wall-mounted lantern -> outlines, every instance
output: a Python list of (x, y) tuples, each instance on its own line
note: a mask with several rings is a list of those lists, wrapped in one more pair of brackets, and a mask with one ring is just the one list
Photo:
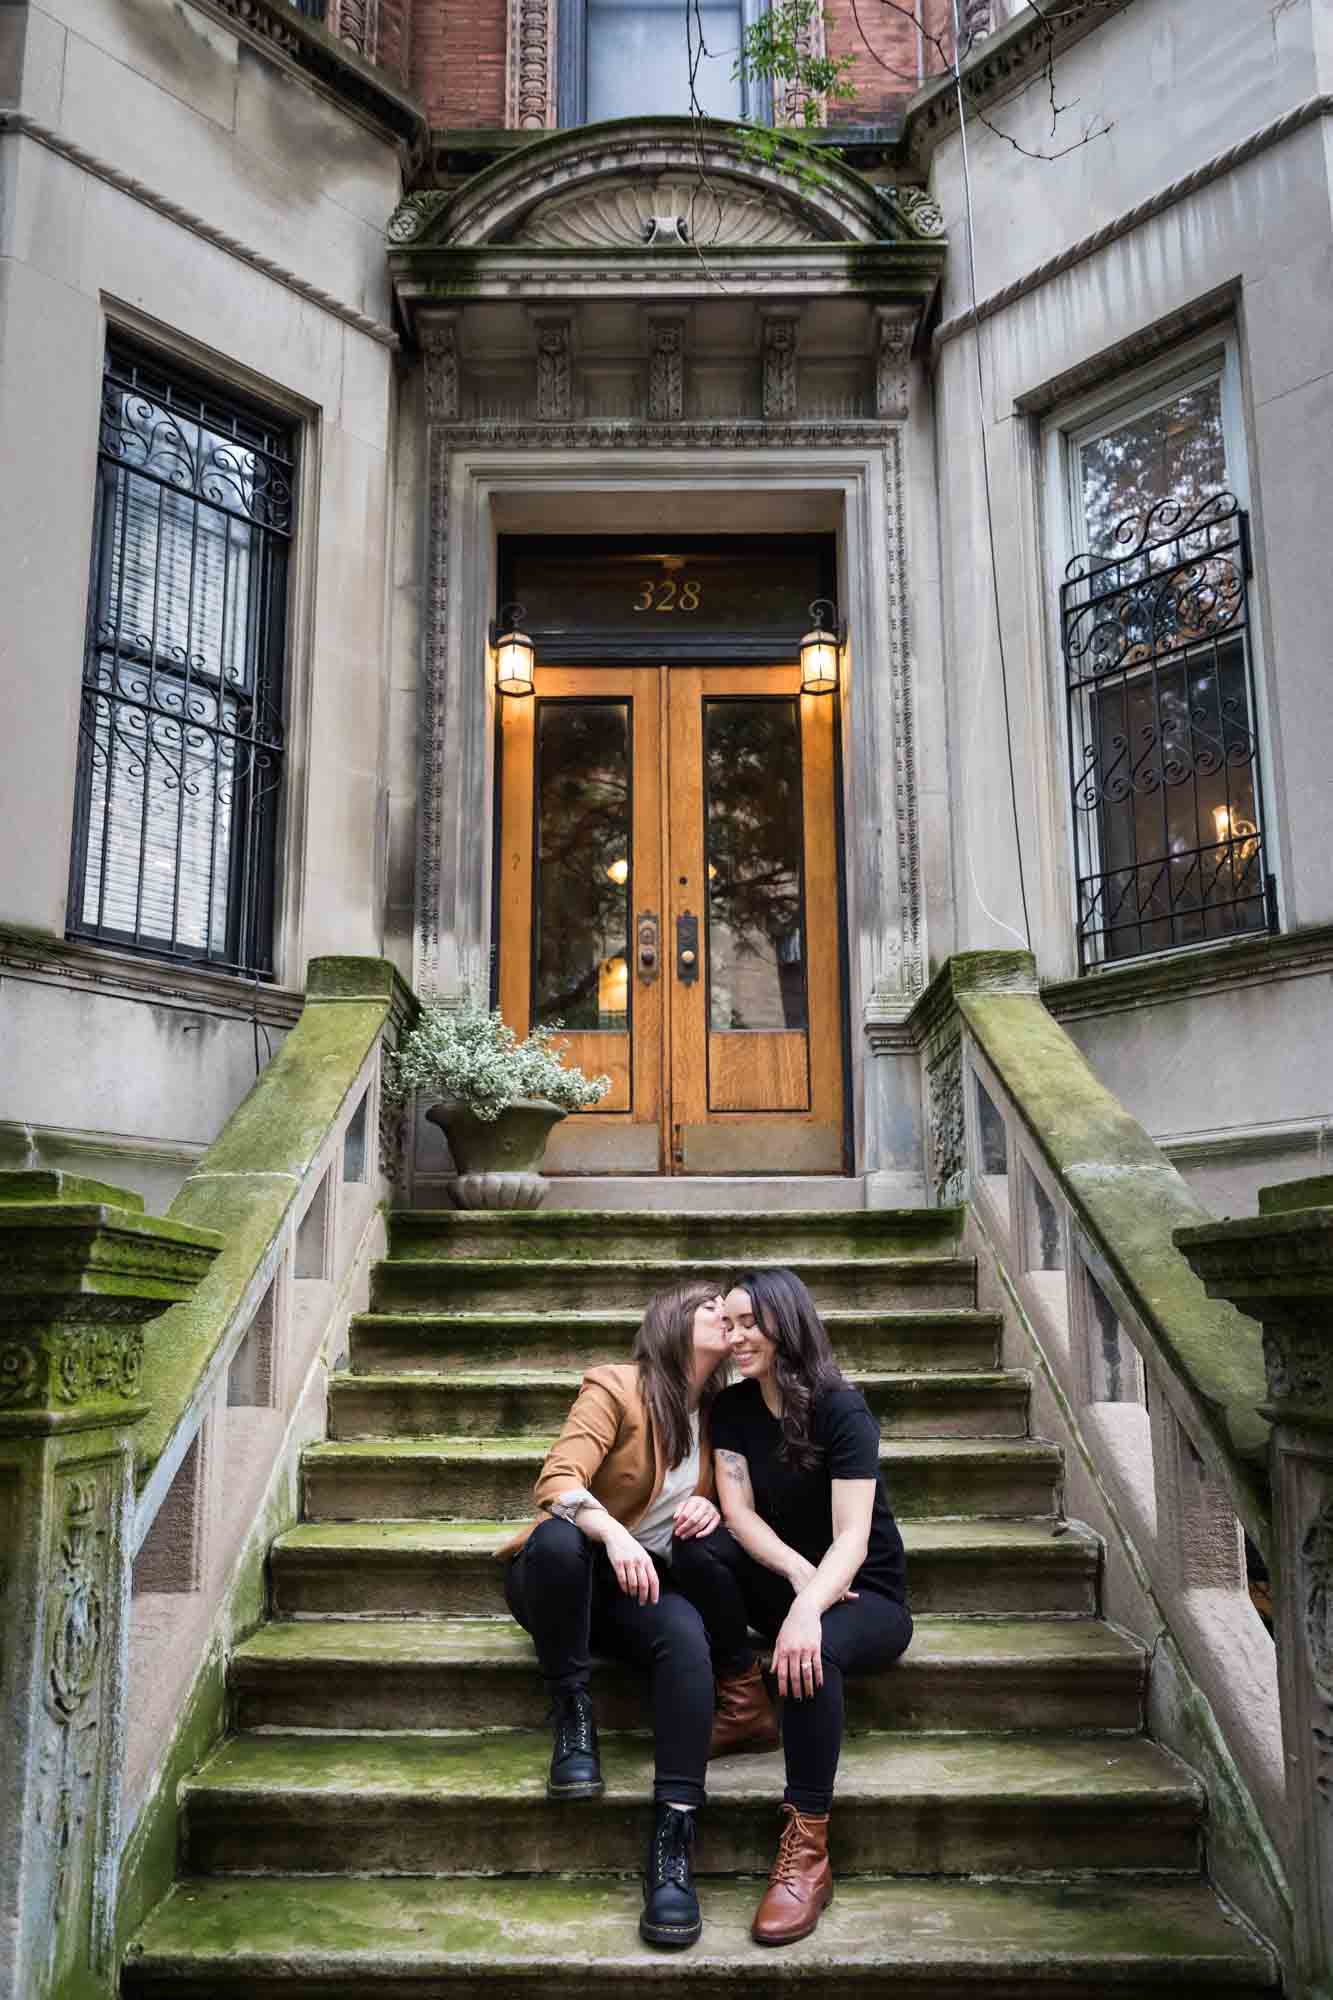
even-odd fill
[(531, 696), (534, 692), (535, 648), (529, 635), (521, 629), (525, 608), (517, 602), (502, 606), (499, 619), (492, 621), (490, 628), (490, 643), (497, 657), (496, 684), (501, 695), (518, 698)]
[(839, 620), (835, 603), (827, 599), (816, 599), (809, 605), (812, 627), (800, 640), (801, 690), (803, 694), (820, 695), (836, 693), (839, 682), (839, 659), (847, 628), (845, 620)]

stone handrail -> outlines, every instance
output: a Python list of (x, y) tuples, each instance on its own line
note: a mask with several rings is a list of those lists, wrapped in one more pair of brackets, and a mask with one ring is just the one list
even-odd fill
[(1067, 1512), (1095, 1527), (1107, 1549), (1103, 1599), (1108, 1615), (1142, 1639), (1150, 1661), (1148, 1701), (1156, 1732), (1201, 1772), (1214, 1805), (1211, 1839), (1214, 1875), (1281, 1950), (1291, 1938), (1288, 1850), (1275, 1652), (1252, 1595), (1244, 1535), (1262, 1560), (1274, 1546), (1262, 1340), (1259, 1327), (1230, 1304), (1210, 1296), (1172, 1239), (1211, 1220), (1150, 1136), (1102, 1084), (1039, 997), (1033, 961), (1025, 952), (955, 956), (917, 1004), (911, 1025), (921, 1053), (934, 1198), (969, 1202), (969, 1233), (990, 1302), (1006, 1312), (1006, 1364), (1033, 1370), (1033, 1427), (1064, 1445)]
[(16, 1925), (0, 1920), (0, 2000), (111, 2000), (121, 1942), (174, 1876), (177, 1782), (222, 1731), (229, 1645), (263, 1616), (265, 1548), (295, 1517), (300, 1449), (323, 1430), (326, 1373), (343, 1358), (349, 1316), (364, 1305), (397, 1162), (398, 1118), (382, 1115), (381, 1054), (416, 1007), (391, 965), (376, 959), (313, 960), (302, 1015), (161, 1220), (144, 1216), (138, 1196), (53, 1174), (0, 1174), (0, 1506), (17, 1502), (19, 1562), (0, 1564), (0, 1618), (9, 1650), (0, 1682), (0, 1790), (7, 1807), (0, 1845), (0, 1909), (23, 1913)]

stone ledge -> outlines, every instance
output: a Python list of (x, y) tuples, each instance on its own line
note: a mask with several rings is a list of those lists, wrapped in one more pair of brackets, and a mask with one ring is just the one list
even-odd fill
[(1048, 1009), (1060, 1022), (1152, 1004), (1179, 1000), (1244, 985), (1333, 972), (1333, 925), (1310, 926), (1275, 936), (1266, 934), (1096, 970), (1076, 979), (1043, 984), (1040, 995)]
[(290, 69), (332, 97), (386, 139), (419, 151), (425, 144), (429, 131), (423, 106), (375, 65), (369, 62), (319, 24), (299, 14), (288, 0), (190, 0), (190, 3), (285, 68)]

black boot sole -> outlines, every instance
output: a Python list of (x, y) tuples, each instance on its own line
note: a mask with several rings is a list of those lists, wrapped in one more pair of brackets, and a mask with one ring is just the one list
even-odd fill
[(601, 1797), (605, 1790), (604, 1779), (579, 1781), (566, 1785), (554, 1785), (548, 1778), (546, 1786), (546, 1794), (549, 1799), (575, 1800), (580, 1799), (593, 1799)]
[(702, 1933), (703, 1926), (702, 1917), (693, 1926), (662, 1926), (651, 1924), (646, 1917), (641, 1917), (639, 1927), (641, 1937), (644, 1942), (665, 1949), (684, 1949), (697, 1942)]

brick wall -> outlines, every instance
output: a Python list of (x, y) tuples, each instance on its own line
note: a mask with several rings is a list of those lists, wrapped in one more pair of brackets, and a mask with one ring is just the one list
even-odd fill
[(477, 128), (504, 125), (507, 0), (414, 0), (411, 40), (411, 86), (424, 104), (432, 127)]
[(946, 67), (940, 43), (947, 49), (952, 43), (952, 0), (882, 0), (826, 0), (826, 35), (830, 54), (854, 59), (850, 79), (856, 90), (856, 100), (830, 106), (831, 122), (842, 124), (871, 124), (887, 122), (922, 82)]

